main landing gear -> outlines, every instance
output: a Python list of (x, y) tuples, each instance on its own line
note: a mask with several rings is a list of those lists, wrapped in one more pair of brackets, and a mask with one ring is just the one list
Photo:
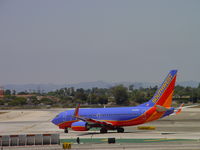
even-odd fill
[(124, 133), (124, 128), (117, 128), (117, 132), (120, 133)]
[(107, 129), (105, 128), (101, 128), (100, 131), (100, 133), (107, 133)]
[[(117, 132), (120, 133), (124, 133), (124, 128), (120, 127), (118, 128), (116, 128)], [(107, 133), (109, 131), (105, 128), (101, 128), (100, 131), (100, 133)], [(114, 130), (115, 130), (116, 129), (114, 129)]]
[(65, 128), (64, 131), (64, 133), (68, 133), (68, 128)]

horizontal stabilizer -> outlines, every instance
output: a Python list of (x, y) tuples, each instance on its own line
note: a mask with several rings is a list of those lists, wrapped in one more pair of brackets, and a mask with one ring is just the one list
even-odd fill
[(193, 104), (195, 105), (191, 105), (182, 107), (182, 109), (188, 108), (192, 108), (200, 105), (198, 104)]
[(163, 106), (157, 105), (156, 106), (156, 111), (159, 112), (164, 112), (168, 110), (171, 110)]
[(181, 104), (179, 108), (175, 111), (175, 114), (179, 114), (181, 112), (184, 105), (184, 104), (185, 103)]

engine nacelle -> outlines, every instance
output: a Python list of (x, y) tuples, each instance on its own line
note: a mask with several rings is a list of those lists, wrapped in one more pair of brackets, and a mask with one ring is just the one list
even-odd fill
[(76, 122), (75, 122), (71, 124), (71, 129), (77, 131), (88, 131), (89, 129), (89, 128), (86, 122), (80, 121)]

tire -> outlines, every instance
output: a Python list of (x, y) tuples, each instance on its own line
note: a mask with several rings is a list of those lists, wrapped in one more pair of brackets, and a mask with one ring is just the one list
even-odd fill
[(68, 128), (65, 128), (64, 131), (64, 133), (68, 133)]
[(124, 128), (117, 128), (117, 132), (120, 133), (124, 133)]
[(100, 133), (107, 133), (107, 129), (105, 128), (101, 128), (100, 131)]

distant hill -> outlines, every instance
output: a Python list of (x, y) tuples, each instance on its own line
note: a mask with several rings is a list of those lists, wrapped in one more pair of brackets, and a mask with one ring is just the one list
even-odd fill
[[(143, 82), (124, 82), (110, 83), (102, 81), (97, 81), (93, 82), (83, 82), (75, 84), (24, 84), (20, 85), (16, 84), (8, 84), (4, 86), (4, 89), (16, 90), (17, 92), (26, 91), (24, 90), (31, 91), (38, 91), (45, 92), (54, 91), (58, 89), (60, 89), (66, 87), (74, 87), (75, 89), (80, 88), (89, 89), (94, 87), (103, 88), (109, 88), (116, 85), (123, 84), (123, 85), (128, 87), (128, 86), (133, 84), (134, 86), (134, 88), (138, 88), (142, 87), (144, 88), (152, 86), (150, 87), (152, 87), (156, 85), (160, 85), (159, 83)], [(186, 81), (182, 82), (178, 82), (177, 85), (186, 86), (196, 87), (198, 86), (200, 82), (194, 81)]]

